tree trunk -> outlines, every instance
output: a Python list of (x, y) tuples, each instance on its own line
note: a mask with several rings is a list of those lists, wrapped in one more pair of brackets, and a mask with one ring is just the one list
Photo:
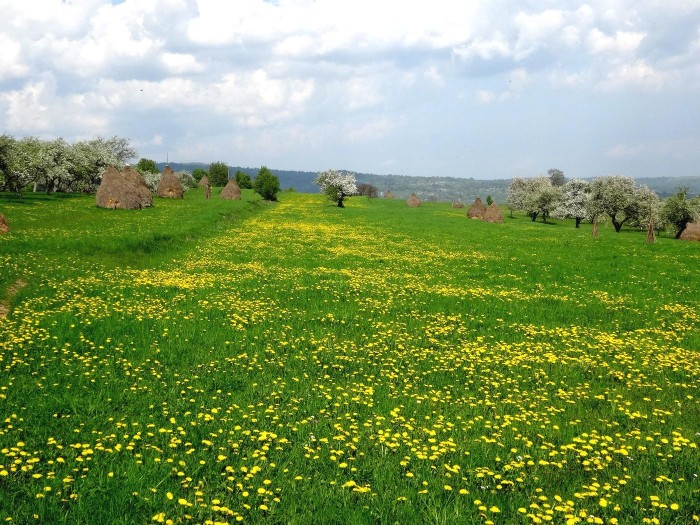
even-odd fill
[(594, 217), (593, 220), (592, 237), (597, 238), (598, 238), (598, 222), (597, 217)]
[(580, 225), (582, 219), (579, 217), (576, 217), (575, 220), (575, 228), (579, 229)]
[(342, 192), (339, 194), (337, 206), (341, 208), (344, 208), (344, 204), (343, 201), (345, 196)]
[(534, 223), (535, 222), (538, 215), (538, 212), (532, 212), (530, 213), (531, 219)]
[(687, 228), (687, 222), (685, 222), (680, 224), (676, 234), (675, 237), (675, 239), (679, 239), (684, 230)]
[(619, 233), (624, 222), (625, 221), (619, 222), (617, 221), (615, 217), (616, 216), (611, 216), (613, 226), (614, 226), (616, 232)]

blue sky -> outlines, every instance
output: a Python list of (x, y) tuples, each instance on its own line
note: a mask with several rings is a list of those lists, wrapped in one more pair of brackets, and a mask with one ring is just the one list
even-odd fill
[(616, 173), (635, 177), (700, 174), (700, 0), (525, 1), (521, 0), (407, 2), (390, 0), (239, 0), (231, 3), (217, 0), (0, 0), (5, 21), (0, 28), (0, 133), (76, 139), (117, 135), (130, 138), (140, 155), (160, 161), (222, 161), (235, 165), (316, 171), (332, 168), (377, 173), (494, 178), (538, 176), (550, 168), (561, 168), (569, 177), (591, 177)]

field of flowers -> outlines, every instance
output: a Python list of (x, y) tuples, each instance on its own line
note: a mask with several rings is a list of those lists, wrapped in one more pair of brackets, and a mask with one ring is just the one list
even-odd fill
[(700, 521), (700, 248), (665, 238), (647, 246), (643, 233), (602, 228), (599, 239), (565, 221), (546, 226), (517, 216), (501, 226), (468, 220), (463, 211), (438, 202), (409, 210), (403, 202), (353, 198), (340, 210), (319, 196), (284, 192), (277, 204), (261, 203), (245, 192), (243, 201), (206, 200), (191, 192), (183, 202), (157, 200), (153, 209), (131, 212), (100, 210), (89, 197), (0, 201), (13, 230), (0, 238), (0, 300), (11, 308), (0, 322), (0, 519), (12, 523), (466, 523), (691, 523)]

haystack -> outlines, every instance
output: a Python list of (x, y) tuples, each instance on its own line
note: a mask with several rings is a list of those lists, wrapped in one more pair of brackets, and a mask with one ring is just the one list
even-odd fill
[(181, 199), (184, 195), (184, 191), (180, 182), (175, 175), (174, 172), (170, 166), (166, 166), (157, 187), (156, 192), (158, 196), (166, 198)]
[(486, 207), (483, 203), (480, 198), (477, 197), (474, 203), (470, 207), (467, 212), (467, 217), (472, 218), (483, 219), (484, 215), (486, 212)]
[(418, 198), (414, 192), (407, 200), (406, 202), (408, 207), (417, 207), (421, 206), (421, 202)]
[(226, 186), (224, 188), (221, 193), (221, 198), (229, 200), (241, 200), (241, 192), (240, 188), (234, 179), (229, 179)]
[(686, 228), (681, 234), (679, 238), (681, 240), (700, 241), (700, 222), (688, 223)]
[(393, 193), (390, 190), (385, 193), (384, 198), (389, 199), (394, 199), (395, 197)]
[(126, 176), (114, 167), (108, 167), (102, 177), (101, 183), (97, 191), (96, 198), (96, 207), (115, 209), (140, 209), (152, 206), (152, 197), (150, 191), (144, 192), (140, 186), (132, 182), (133, 178), (131, 175)]
[(206, 188), (207, 186), (211, 186), (210, 182), (207, 176), (205, 174), (200, 180), (198, 184), (200, 186), (198, 187)]
[(5, 217), (1, 214), (0, 215), (0, 234), (4, 234), (9, 232), (10, 230), (9, 225)]
[(152, 194), (144, 179), (143, 175), (133, 168), (128, 166), (121, 172), (125, 179), (136, 187), (139, 193), (139, 196), (142, 200), (142, 207), (149, 207), (152, 203)]
[(463, 208), (464, 206), (464, 204), (462, 202), (458, 201), (453, 201), (452, 204), (452, 208)]
[(483, 216), (483, 220), (487, 222), (496, 223), (503, 223), (503, 216), (500, 208), (494, 201), (486, 210)]

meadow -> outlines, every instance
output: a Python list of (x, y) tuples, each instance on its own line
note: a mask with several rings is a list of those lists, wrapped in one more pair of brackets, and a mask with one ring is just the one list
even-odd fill
[(645, 245), (645, 233), (601, 227), (599, 238), (592, 238), (589, 224), (575, 230), (572, 222), (534, 223), (517, 214), (500, 225), (465, 219), (465, 211), (435, 202), (410, 210), (404, 202), (352, 197), (341, 210), (317, 195), (283, 192), (278, 203), (262, 202), (246, 189), (241, 201), (206, 200), (194, 189), (181, 201), (154, 199), (154, 208), (134, 211), (96, 209), (93, 197), (28, 195), (22, 200), (0, 195), (0, 208), (13, 230), (0, 238), (0, 298), (10, 309), (0, 321), (0, 520), (11, 523), (203, 523), (383, 524), (622, 523), (688, 524), (700, 521), (700, 275), (700, 245), (666, 238)]

